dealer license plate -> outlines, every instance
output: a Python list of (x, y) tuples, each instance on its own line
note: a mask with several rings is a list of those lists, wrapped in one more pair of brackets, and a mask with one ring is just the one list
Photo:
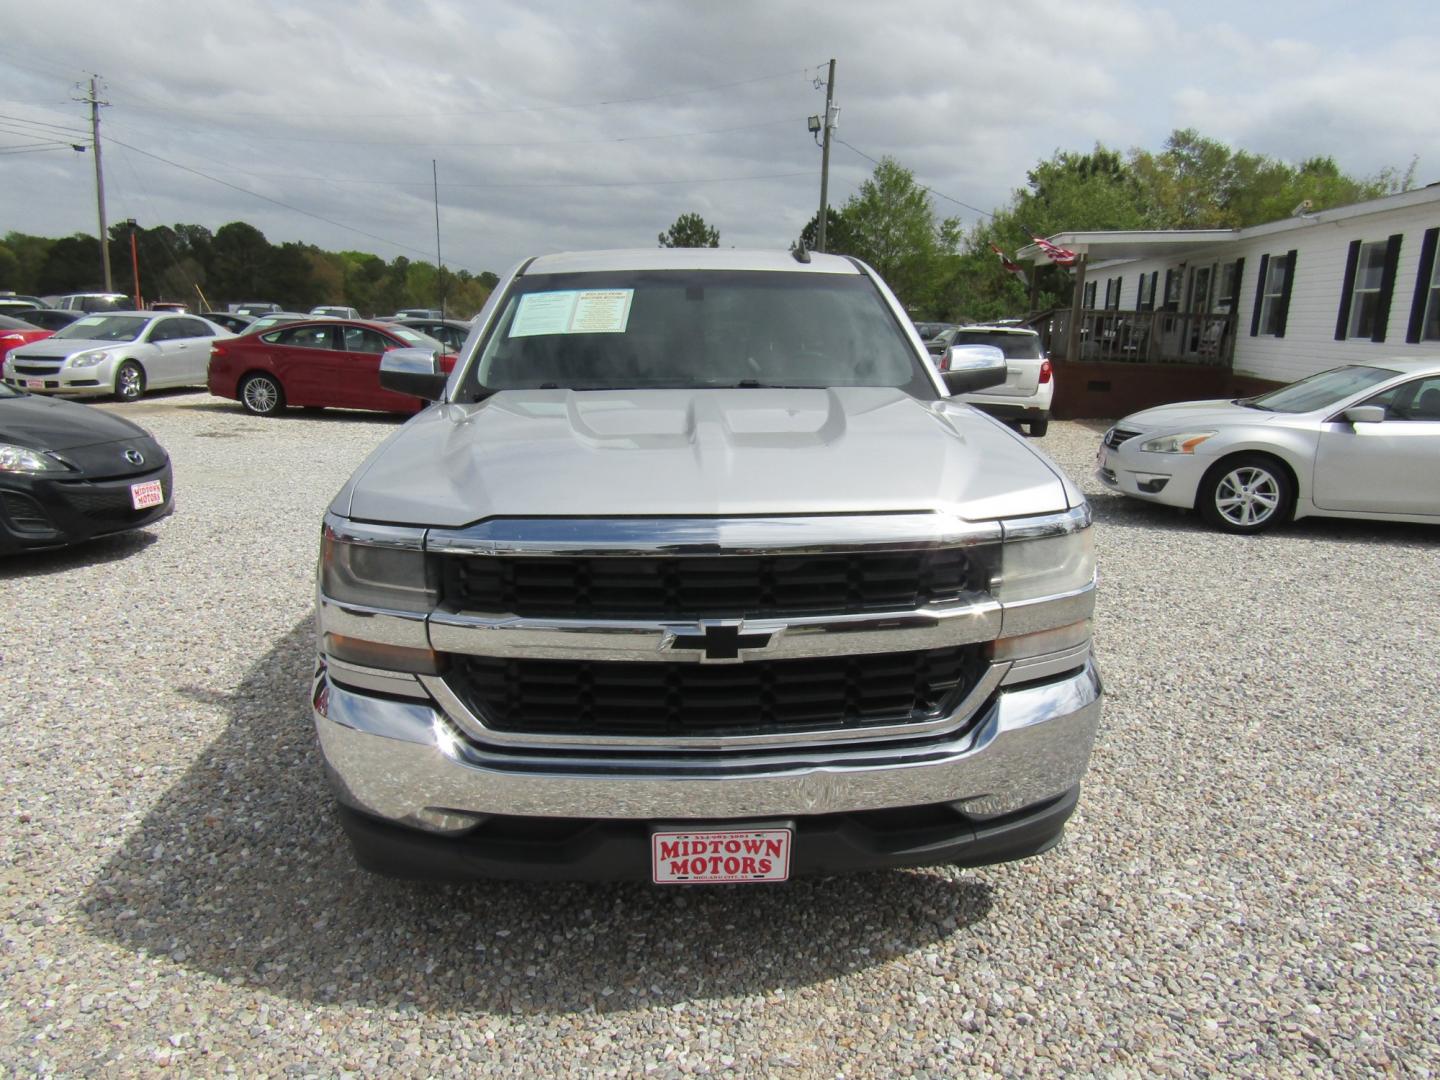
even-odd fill
[(1098, 467), (1103, 468), (1107, 467), (1108, 457), (1108, 448), (1102, 444), (1097, 455), (1097, 461)]
[(777, 882), (788, 879), (793, 830), (786, 828), (741, 829), (728, 830), (658, 831), (652, 834), (652, 867), (654, 884), (670, 884)]
[(161, 505), (164, 500), (162, 486), (159, 480), (131, 484), (130, 492), (134, 509), (139, 510)]
[(43, 389), (45, 385), (44, 379), (28, 379), (23, 381), (26, 388), (31, 389)]

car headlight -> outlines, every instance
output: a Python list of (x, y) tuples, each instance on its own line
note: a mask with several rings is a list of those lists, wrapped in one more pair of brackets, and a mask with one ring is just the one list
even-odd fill
[(1140, 445), (1140, 451), (1173, 454), (1192, 454), (1198, 446), (1218, 433), (1212, 430), (1180, 433), (1168, 435), (1149, 440)]
[(91, 352), (81, 353), (71, 357), (66, 365), (75, 368), (84, 368), (93, 367), (105, 362), (110, 359), (110, 353), (104, 349)]
[(438, 591), (429, 576), (425, 554), (418, 546), (412, 547), (352, 542), (341, 538), (327, 525), (323, 534), (320, 567), (320, 590), (325, 597), (338, 603), (397, 611), (426, 613), (432, 610), (438, 599)]
[(0, 443), (0, 472), (15, 473), (27, 473), (57, 471), (64, 471), (68, 468), (60, 462), (39, 451), (14, 444)]

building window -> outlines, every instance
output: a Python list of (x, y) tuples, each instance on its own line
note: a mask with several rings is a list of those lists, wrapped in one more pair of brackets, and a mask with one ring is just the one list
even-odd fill
[(1264, 335), (1276, 335), (1280, 324), (1280, 318), (1288, 277), (1288, 269), (1287, 260), (1283, 257), (1273, 257), (1269, 261), (1261, 298), (1259, 334)]
[(1141, 311), (1153, 310), (1158, 271), (1147, 274), (1140, 274), (1136, 310)]
[(1379, 310), (1385, 263), (1386, 245), (1383, 241), (1361, 244), (1356, 270), (1350, 312), (1348, 337), (1371, 338), (1375, 330), (1377, 314)]
[(1097, 283), (1093, 280), (1086, 283), (1083, 292), (1082, 306), (1087, 309), (1094, 309), (1097, 290)]
[(1432, 266), (1429, 283), (1428, 294), (1422, 326), (1421, 341), (1440, 341), (1440, 260), (1432, 259)]
[(1356, 239), (1349, 245), (1335, 334), (1336, 340), (1367, 339), (1373, 342), (1385, 342), (1403, 234), (1394, 234), (1385, 241), (1365, 242)]
[(1233, 262), (1221, 265), (1212, 310), (1218, 314), (1229, 314), (1234, 312), (1238, 301), (1240, 281), (1244, 260), (1238, 259)]
[(1167, 270), (1165, 287), (1164, 308), (1170, 311), (1179, 311), (1183, 287), (1183, 273), (1178, 270)]
[(1123, 281), (1123, 277), (1115, 277), (1106, 279), (1106, 289), (1104, 306), (1106, 310), (1118, 309)]

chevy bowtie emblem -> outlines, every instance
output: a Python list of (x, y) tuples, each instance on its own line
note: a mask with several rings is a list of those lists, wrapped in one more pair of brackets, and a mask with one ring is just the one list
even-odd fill
[(133, 449), (126, 449), (123, 454), (126, 460), (132, 464), (138, 466), (143, 464), (145, 459), (143, 455), (140, 451)]
[(674, 650), (702, 650), (701, 662), (726, 661), (738, 661), (741, 649), (763, 649), (769, 646), (775, 635), (775, 630), (753, 633), (742, 633), (739, 623), (719, 623), (715, 624), (702, 624), (698, 634), (674, 634), (669, 647)]

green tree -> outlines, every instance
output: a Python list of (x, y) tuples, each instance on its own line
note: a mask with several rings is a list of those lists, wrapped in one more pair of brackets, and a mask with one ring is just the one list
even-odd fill
[[(958, 219), (937, 220), (927, 191), (917, 183), (912, 172), (888, 157), (877, 165), (870, 179), (866, 180), (841, 210), (842, 241), (849, 253), (864, 260), (880, 274), (904, 305), (917, 317), (932, 315), (944, 281), (953, 271), (953, 261), (961, 236)], [(829, 222), (827, 217), (827, 248), (841, 250), (828, 242)]]
[(228, 300), (270, 300), (268, 273), (272, 247), (260, 231), (246, 222), (230, 222), (215, 232), (212, 244), (211, 280), (213, 288), (212, 302), (219, 302), (220, 298)]
[[(855, 238), (849, 221), (840, 209), (826, 205), (826, 253), (837, 254), (854, 254)], [(818, 209), (801, 231), (799, 242), (808, 250), (815, 250), (818, 242), (818, 228), (819, 216)]]
[(719, 230), (708, 226), (699, 213), (682, 213), (667, 231), (659, 234), (659, 246), (673, 248), (715, 248), (719, 246)]

